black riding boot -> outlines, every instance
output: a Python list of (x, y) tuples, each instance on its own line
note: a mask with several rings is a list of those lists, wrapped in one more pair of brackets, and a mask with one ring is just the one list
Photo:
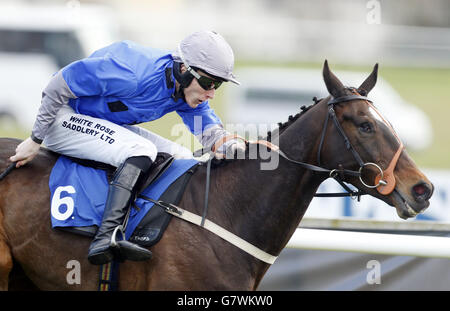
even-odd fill
[(115, 253), (123, 260), (143, 261), (151, 258), (152, 253), (148, 250), (125, 240), (121, 240), (112, 245), (112, 236), (115, 229), (119, 226), (123, 225), (128, 208), (134, 199), (138, 181), (143, 171), (136, 166), (127, 161), (118, 168), (109, 186), (109, 190), (101, 226), (98, 230), (89, 248), (88, 259), (91, 264), (100, 265), (113, 261)]

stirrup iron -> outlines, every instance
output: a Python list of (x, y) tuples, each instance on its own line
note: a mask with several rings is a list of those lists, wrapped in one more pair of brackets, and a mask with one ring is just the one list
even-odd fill
[(123, 240), (125, 236), (125, 234), (123, 230), (124, 229), (122, 225), (118, 225), (114, 230), (112, 234), (111, 239), (110, 246), (114, 248), (117, 248), (118, 246), (118, 244), (116, 240), (117, 232), (120, 232)]

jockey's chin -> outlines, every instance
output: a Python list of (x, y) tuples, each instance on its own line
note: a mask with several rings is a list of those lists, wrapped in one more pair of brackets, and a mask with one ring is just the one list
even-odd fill
[(213, 99), (215, 94), (215, 90), (214, 89), (208, 90), (204, 90), (198, 83), (196, 79), (193, 79), (192, 83), (186, 88), (184, 89), (184, 93), (187, 104), (192, 108), (195, 108), (203, 102), (209, 99)]
[(203, 101), (199, 99), (195, 99), (191, 100), (186, 99), (187, 104), (192, 108), (194, 108), (194, 109), (202, 103)]
[(198, 97), (194, 96), (192, 98), (188, 98), (188, 96), (186, 96), (186, 101), (188, 105), (192, 108), (195, 108), (201, 104), (209, 98)]
[(189, 90), (187, 89), (185, 89), (185, 98), (187, 103), (191, 108), (195, 108), (201, 104), (209, 98), (210, 97), (206, 96), (203, 95), (201, 90), (196, 90), (193, 92), (189, 92)]

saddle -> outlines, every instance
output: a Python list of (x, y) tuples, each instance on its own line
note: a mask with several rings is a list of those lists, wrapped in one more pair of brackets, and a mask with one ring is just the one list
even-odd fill
[[(160, 240), (172, 217), (172, 215), (168, 213), (160, 206), (155, 204), (142, 219), (133, 232), (129, 241), (145, 247), (149, 247), (155, 244)], [(179, 204), (188, 182), (198, 166), (196, 164), (177, 179), (164, 191), (159, 200), (173, 204)], [(174, 160), (173, 156), (166, 153), (160, 152), (153, 163), (149, 175), (141, 188), (138, 192), (137, 198), (142, 198), (141, 192), (154, 182), (170, 167)], [(105, 171), (109, 183), (116, 169), (116, 168), (107, 164), (95, 161), (68, 157), (72, 161), (80, 165)], [(94, 237), (98, 227), (96, 225), (81, 227), (57, 227), (60, 230), (83, 236)], [(138, 208), (133, 202), (132, 208)]]

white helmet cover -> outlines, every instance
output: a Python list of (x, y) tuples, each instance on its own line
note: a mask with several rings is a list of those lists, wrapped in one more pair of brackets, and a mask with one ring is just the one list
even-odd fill
[(177, 51), (173, 53), (174, 59), (183, 62), (186, 67), (196, 67), (203, 70), (207, 73), (221, 78), (226, 81), (230, 81), (236, 84), (241, 84), (235, 78), (232, 72), (234, 67), (234, 55), (230, 46), (221, 35), (213, 31), (200, 31), (192, 34), (183, 39), (179, 45)]

